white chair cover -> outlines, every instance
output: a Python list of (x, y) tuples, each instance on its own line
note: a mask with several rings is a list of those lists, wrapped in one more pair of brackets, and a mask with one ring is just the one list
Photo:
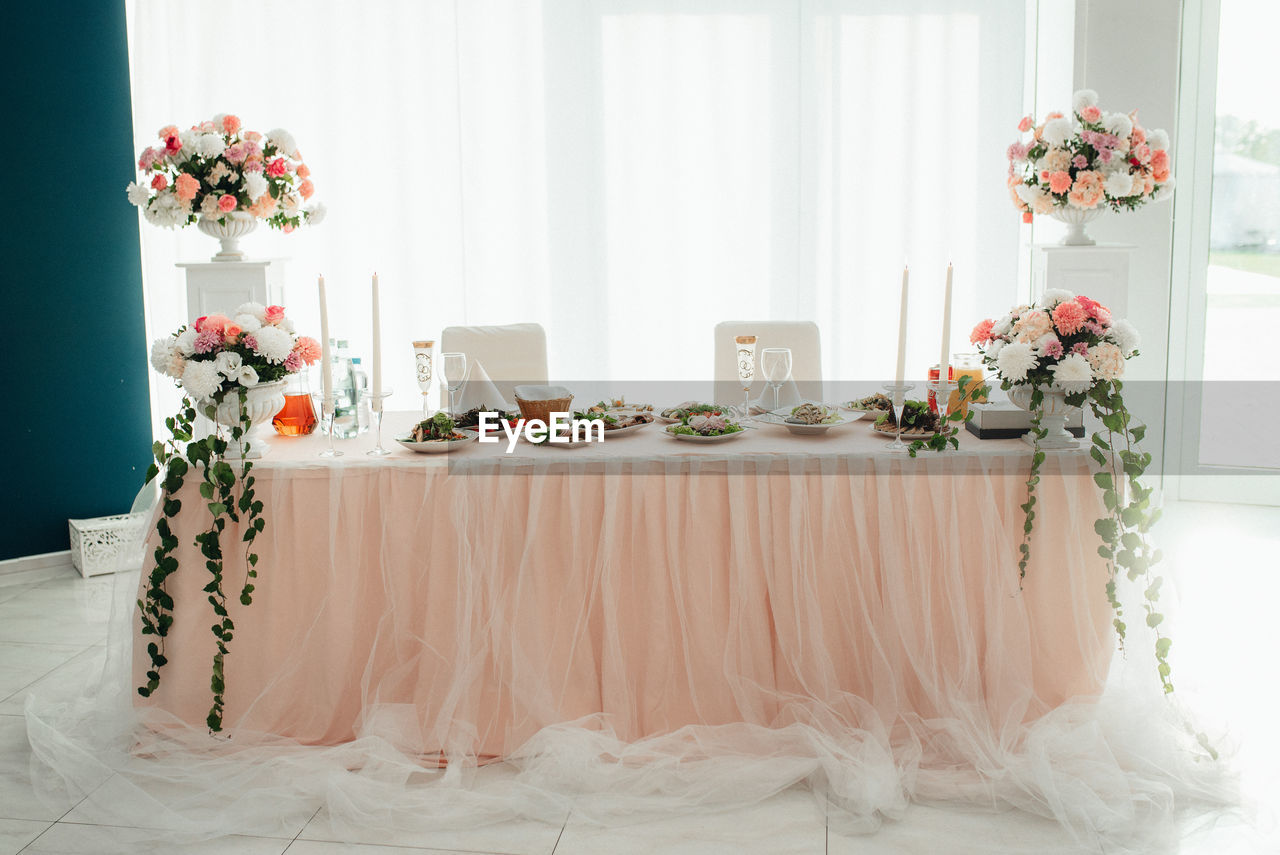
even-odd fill
[(452, 326), (444, 329), (441, 336), (441, 352), (461, 352), (466, 354), (468, 363), (478, 362), (482, 363), (491, 381), (503, 398), (508, 401), (514, 400), (514, 385), (525, 383), (546, 383), (548, 378), (546, 336), (542, 327), (536, 322), (496, 326)]
[(765, 382), (760, 365), (760, 354), (765, 347), (789, 347), (792, 352), (792, 378), (795, 382), (794, 389), (784, 388), (783, 393), (787, 398), (797, 394), (798, 399), (823, 400), (820, 337), (818, 325), (810, 321), (726, 321), (716, 325), (714, 333), (715, 401), (721, 404), (740, 404), (744, 397), (737, 373), (735, 337), (741, 335), (756, 335), (756, 377), (751, 394), (753, 400), (762, 399), (771, 407), (773, 397)]

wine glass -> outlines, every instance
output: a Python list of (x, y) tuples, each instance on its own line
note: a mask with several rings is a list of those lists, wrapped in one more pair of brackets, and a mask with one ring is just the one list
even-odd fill
[(423, 397), (423, 418), (427, 418), (428, 412), (429, 396), (432, 386), (432, 378), (433, 372), (432, 357), (435, 341), (413, 341), (416, 369), (416, 379)]
[(738, 376), (742, 384), (742, 389), (744, 393), (744, 403), (742, 407), (742, 418), (746, 419), (750, 413), (750, 393), (755, 375), (755, 354), (757, 337), (753, 335), (741, 335), (735, 337), (736, 357)]
[(774, 394), (774, 411), (780, 408), (779, 397), (781, 386), (790, 379), (792, 366), (792, 354), (790, 349), (785, 347), (770, 347), (762, 349), (761, 356), (761, 367), (766, 381), (773, 390)]
[(461, 388), (466, 376), (466, 357), (464, 353), (458, 352), (447, 352), (442, 355), (442, 374), (445, 380), (449, 393), (449, 411), (451, 415), (456, 415), (455, 404), (455, 394)]

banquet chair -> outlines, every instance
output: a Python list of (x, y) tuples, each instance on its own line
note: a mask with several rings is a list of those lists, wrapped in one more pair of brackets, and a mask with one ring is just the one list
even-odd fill
[(514, 400), (514, 386), (525, 383), (544, 384), (548, 381), (546, 338), (544, 329), (536, 322), (494, 326), (452, 326), (444, 329), (441, 336), (441, 352), (463, 352), (466, 356), (469, 368), (478, 362), (482, 365), (492, 383), (508, 401)]
[(789, 347), (792, 353), (792, 375), (801, 398), (823, 400), (820, 337), (818, 325), (810, 321), (726, 321), (717, 324), (714, 331), (714, 401), (723, 404), (736, 404), (742, 402), (743, 394), (737, 371), (735, 337), (741, 335), (757, 335), (755, 379), (751, 394), (753, 400), (759, 398), (766, 389), (760, 359), (762, 349), (769, 347)]

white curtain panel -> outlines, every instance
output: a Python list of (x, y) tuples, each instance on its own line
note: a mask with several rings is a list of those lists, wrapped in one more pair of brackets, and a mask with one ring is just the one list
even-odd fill
[[(654, 0), (306, 3), (232, 0), (216, 6), (137, 0), (129, 5), (135, 127), (138, 151), (166, 124), (189, 125), (220, 112), (236, 112), (250, 129), (285, 128), (295, 134), (330, 216), (322, 225), (286, 236), (261, 229), (243, 242), (252, 256), (288, 258), (287, 304), (303, 331), (319, 335), (315, 275), (327, 276), (334, 328), (367, 362), (371, 337), (369, 277), (381, 274), (386, 382), (398, 391), (391, 408), (417, 407), (411, 344), (453, 324), (541, 323), (546, 329), (553, 381), (711, 379), (711, 329), (721, 320), (743, 317), (818, 321), (829, 379), (883, 381), (893, 370), (900, 268), (908, 260), (913, 270), (910, 364), (922, 370), (937, 359), (942, 285), (948, 259), (957, 266), (953, 341), (963, 350), (971, 322), (1003, 307), (1016, 296), (1019, 219), (1006, 197), (1004, 151), (1023, 108), (1024, 4), (1018, 0), (903, 2), (884, 0)], [(193, 228), (172, 232), (141, 224), (149, 329), (156, 336), (187, 320), (180, 262), (207, 259), (217, 244)], [(156, 416), (170, 412), (176, 396), (166, 379), (154, 377)]]

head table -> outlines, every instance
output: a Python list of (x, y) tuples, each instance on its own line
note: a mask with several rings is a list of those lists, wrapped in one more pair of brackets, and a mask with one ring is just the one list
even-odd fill
[[(773, 732), (800, 724), (837, 739), (853, 732), (892, 755), (911, 750), (922, 766), (973, 765), (983, 745), (1011, 747), (1030, 724), (1066, 702), (1099, 694), (1115, 647), (1092, 523), (1103, 511), (1085, 452), (1051, 453), (1044, 464), (1031, 566), (1020, 590), (1017, 568), (1030, 449), (1018, 440), (984, 441), (962, 434), (959, 452), (892, 454), (864, 420), (816, 437), (792, 436), (779, 426), (761, 426), (730, 442), (706, 445), (674, 441), (658, 425), (583, 448), (471, 443), (446, 455), (417, 455), (392, 443), (418, 416), (388, 412), (384, 434), (391, 456), (370, 458), (371, 435), (337, 443), (344, 457), (321, 459), (328, 437), (271, 438), (271, 451), (253, 467), (266, 516), (253, 604), (230, 606), (237, 628), (226, 663), (226, 728), (326, 746), (375, 734), (428, 763), (509, 756), (545, 728), (570, 723), (610, 733), (623, 742), (751, 725)], [(136, 703), (201, 728), (208, 710), (213, 614), (202, 589), (208, 578), (193, 539), (208, 519), (191, 477), (175, 529), (182, 568), (168, 583), (177, 605), (160, 689)], [(246, 568), (243, 554), (227, 555), (228, 589), (238, 589)], [(143, 683), (148, 636), (136, 636), (134, 678)], [(733, 742), (700, 741), (707, 752)]]

